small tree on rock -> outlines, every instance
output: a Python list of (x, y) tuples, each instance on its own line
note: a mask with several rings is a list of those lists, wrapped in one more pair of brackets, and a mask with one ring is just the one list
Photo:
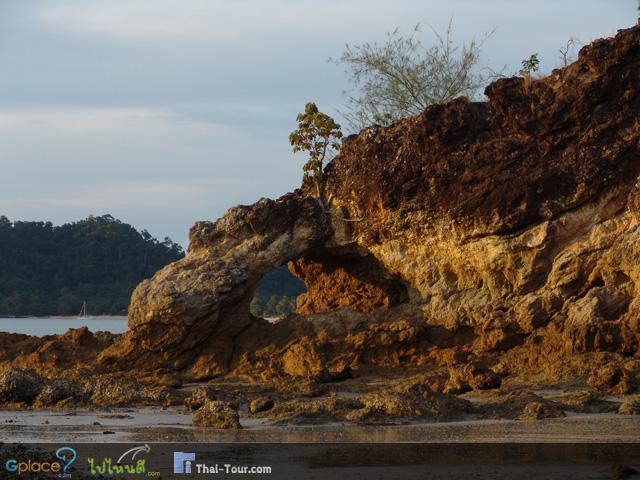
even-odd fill
[(531, 83), (531, 78), (532, 72), (537, 72), (539, 69), (539, 61), (538, 54), (534, 52), (529, 58), (522, 61), (522, 67), (519, 73), (523, 76), (525, 83), (525, 89), (528, 89)]
[(324, 209), (324, 172), (325, 162), (340, 149), (340, 140), (343, 136), (339, 126), (333, 118), (319, 111), (315, 103), (310, 102), (306, 104), (304, 112), (297, 116), (298, 128), (290, 134), (289, 139), (293, 152), (308, 152), (309, 157), (303, 168), (303, 182), (313, 182), (319, 202)]
[(539, 67), (539, 61), (538, 54), (534, 52), (529, 58), (522, 61), (522, 67), (519, 74), (525, 75), (529, 75), (533, 72), (538, 71)]

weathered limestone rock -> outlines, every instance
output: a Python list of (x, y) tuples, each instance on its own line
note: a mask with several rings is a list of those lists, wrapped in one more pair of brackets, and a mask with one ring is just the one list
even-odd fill
[(538, 420), (548, 418), (557, 418), (566, 416), (563, 410), (559, 408), (554, 404), (550, 402), (531, 402), (526, 405), (520, 418), (523, 420)]
[(328, 223), (321, 214), (317, 200), (290, 193), (275, 201), (264, 199), (249, 207), (241, 206), (231, 209), (215, 223), (203, 222), (196, 224), (190, 232), (190, 249), (185, 258), (164, 268), (150, 280), (143, 281), (133, 293), (129, 316), (130, 329), (119, 344), (103, 353), (100, 360), (106, 364), (156, 370), (187, 370), (196, 378), (207, 378), (227, 372), (234, 352), (234, 339), (253, 322), (248, 308), (256, 285), (263, 274), (299, 256), (322, 243), (329, 235)]
[(201, 408), (206, 402), (210, 401), (217, 400), (214, 389), (210, 386), (203, 386), (195, 388), (191, 395), (184, 400), (184, 404), (187, 411), (195, 411)]
[(640, 415), (640, 401), (636, 398), (632, 398), (622, 403), (618, 409), (618, 413), (621, 415)]
[[(137, 286), (129, 310), (129, 332), (119, 337), (98, 337), (85, 332), (38, 341), (22, 336), (0, 337), (0, 365), (32, 366), (39, 372), (72, 369), (80, 376), (83, 365), (96, 363), (101, 372), (130, 372), (160, 380), (179, 376), (181, 382), (230, 375), (265, 381), (284, 376), (313, 385), (347, 378), (368, 367), (448, 369), (452, 356), (463, 358), (458, 364), (486, 365), (486, 370), (452, 378), (442, 389), (497, 388), (503, 375), (538, 375), (540, 380), (586, 376), (593, 360), (638, 359), (640, 342), (640, 108), (640, 30), (638, 26), (583, 47), (576, 62), (526, 86), (521, 78), (503, 78), (486, 87), (487, 102), (472, 102), (464, 98), (427, 108), (422, 114), (387, 127), (371, 127), (346, 140), (339, 155), (327, 166), (326, 209), (303, 188), (274, 201), (263, 199), (250, 206), (236, 206), (215, 222), (199, 222), (191, 228), (189, 254)], [(299, 313), (275, 324), (250, 316), (249, 304), (261, 275), (289, 262), (291, 270), (307, 283), (308, 293), (298, 300)], [(629, 390), (624, 380), (613, 384), (616, 391)], [(491, 370), (499, 364), (508, 366), (508, 373)]]
[(352, 412), (347, 416), (347, 420), (363, 423), (378, 423), (387, 421), (394, 418), (427, 418), (443, 420), (459, 418), (466, 413), (473, 411), (473, 405), (466, 400), (435, 392), (425, 385), (415, 384), (413, 385), (400, 386), (393, 389), (379, 392), (373, 392), (361, 398), (363, 407)]
[(634, 380), (630, 377), (629, 372), (618, 366), (610, 364), (595, 371), (588, 379), (588, 385), (595, 389), (606, 393), (621, 394), (629, 393), (635, 390), (636, 386)]
[(345, 306), (362, 312), (370, 312), (377, 307), (389, 307), (403, 303), (408, 300), (407, 290), (403, 283), (397, 279), (385, 277), (385, 271), (373, 255), (346, 251), (337, 256), (328, 252), (307, 255), (290, 263), (290, 271), (308, 285), (308, 291), (297, 298), (297, 313), (305, 314), (337, 310)]
[[(582, 48), (577, 62), (525, 87), (521, 78), (502, 79), (487, 87), (488, 102), (472, 102), (462, 99), (428, 108), (423, 114), (386, 128), (373, 127), (346, 141), (339, 156), (329, 164), (327, 194), (333, 213), (325, 212), (301, 190), (275, 201), (262, 200), (250, 207), (236, 207), (215, 223), (199, 223), (192, 228), (189, 255), (141, 284), (132, 297), (129, 334), (100, 358), (105, 362), (135, 364), (138, 368), (181, 371), (198, 379), (231, 371), (267, 375), (283, 374), (320, 381), (361, 365), (419, 365), (429, 361), (433, 348), (458, 348), (474, 355), (499, 355), (512, 351), (542, 358), (604, 351), (630, 355), (638, 351), (640, 307), (640, 205), (639, 84), (635, 67), (640, 59), (640, 26)], [(248, 315), (248, 304), (260, 275), (291, 260), (291, 270), (307, 282), (308, 292), (297, 305), (301, 313), (324, 312), (269, 325)], [(487, 388), (499, 385), (499, 377), (488, 373), (474, 387)], [(552, 350), (539, 356), (538, 338)], [(513, 368), (532, 368), (516, 360)], [(400, 317), (376, 311), (403, 312)], [(411, 306), (397, 311), (401, 303)]]
[(640, 401), (637, 397), (626, 401), (621, 404), (617, 412), (622, 415), (640, 415)]
[(222, 429), (237, 429), (241, 428), (239, 421), (239, 417), (236, 405), (230, 402), (214, 401), (207, 401), (204, 405), (194, 412), (192, 422), (194, 426), (203, 427), (210, 427)]

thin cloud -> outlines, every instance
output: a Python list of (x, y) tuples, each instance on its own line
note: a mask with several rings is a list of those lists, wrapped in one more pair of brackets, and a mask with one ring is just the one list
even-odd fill
[(197, 179), (173, 181), (165, 180), (146, 180), (67, 185), (56, 192), (36, 192), (27, 198), (21, 197), (4, 197), (0, 194), (0, 201), (8, 203), (21, 202), (28, 204), (36, 208), (51, 207), (67, 207), (91, 209), (98, 211), (105, 211), (130, 207), (146, 209), (152, 208), (160, 210), (168, 208), (186, 210), (198, 207), (209, 197), (209, 192), (215, 189), (219, 191), (229, 189), (232, 183), (227, 179), (214, 178), (210, 179)]
[(0, 179), (0, 213), (15, 219), (50, 219), (58, 223), (107, 212), (164, 237), (183, 238), (194, 220), (215, 218), (236, 203), (250, 203), (262, 196), (275, 197), (300, 185), (301, 161), (293, 157), (286, 139), (306, 101), (316, 101), (323, 111), (336, 116), (346, 84), (341, 69), (325, 61), (340, 54), (346, 42), (354, 44), (384, 39), (384, 33), (397, 27), (407, 33), (418, 22), (442, 30), (453, 16), (456, 40), (469, 40), (497, 27), (496, 33), (485, 45), (484, 57), (491, 68), (517, 71), (521, 60), (538, 51), (545, 71), (557, 65), (557, 50), (572, 36), (585, 42), (635, 23), (637, 15), (635, 0), (581, 0), (525, 2), (494, 0), (484, 2), (420, 0), (328, 0), (321, 5), (313, 0), (59, 0), (0, 0)]

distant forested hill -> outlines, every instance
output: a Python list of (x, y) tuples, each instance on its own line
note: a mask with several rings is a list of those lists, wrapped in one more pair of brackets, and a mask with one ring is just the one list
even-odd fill
[(306, 286), (302, 281), (290, 273), (287, 266), (284, 265), (264, 275), (257, 287), (254, 299), (251, 304), (251, 312), (257, 316), (281, 316), (286, 315), (295, 310), (296, 297), (302, 293), (306, 292)]
[(93, 315), (108, 314), (126, 314), (131, 294), (137, 284), (167, 264), (183, 257), (184, 253), (180, 246), (167, 238), (160, 242), (145, 231), (139, 232), (133, 227), (118, 220), (109, 215), (104, 215), (61, 226), (54, 226), (49, 222), (12, 222), (4, 216), (0, 216), (0, 315), (77, 315), (86, 300), (88, 313)]

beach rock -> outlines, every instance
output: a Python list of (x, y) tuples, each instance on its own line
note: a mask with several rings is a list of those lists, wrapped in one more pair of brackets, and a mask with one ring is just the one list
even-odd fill
[(13, 368), (0, 373), (0, 404), (7, 403), (23, 403), (30, 404), (36, 397), (45, 385), (45, 381), (38, 375), (32, 371)]
[(640, 415), (640, 399), (636, 398), (632, 398), (634, 399), (629, 399), (623, 402), (620, 406), (617, 412), (622, 415)]
[(349, 414), (354, 410), (363, 408), (363, 403), (357, 398), (339, 398), (335, 394), (331, 394), (325, 397), (308, 399), (309, 398), (295, 399), (279, 402), (275, 404), (273, 408), (268, 411), (269, 418), (279, 423), (291, 423), (301, 425), (310, 425), (327, 422), (340, 421), (348, 421)]
[(84, 327), (80, 329), (71, 329), (63, 335), (53, 335), (38, 337), (0, 332), (0, 369), (16, 368), (32, 370), (39, 375), (46, 378), (58, 378), (77, 375), (76, 381), (86, 380), (87, 375), (103, 373), (96, 361), (97, 356), (106, 348), (112, 345), (118, 336), (103, 331), (95, 335)]
[(465, 364), (449, 365), (449, 379), (445, 387), (445, 393), (459, 394), (471, 390), (489, 390), (501, 387), (502, 377), (481, 364), (471, 363)]
[(258, 413), (268, 411), (274, 407), (274, 400), (266, 397), (262, 397), (253, 400), (250, 404), (249, 409), (251, 413)]
[(237, 429), (241, 428), (239, 421), (239, 417), (236, 405), (230, 402), (214, 401), (206, 401), (204, 405), (194, 412), (192, 420), (193, 425), (199, 427), (209, 427), (223, 429)]
[(104, 375), (100, 376), (95, 376), (85, 381), (83, 385), (83, 394), (87, 397), (90, 404), (97, 406), (124, 406), (137, 404), (143, 402), (148, 398), (145, 394), (143, 386), (133, 378), (114, 375)]
[(320, 396), (326, 393), (326, 388), (322, 385), (314, 381), (307, 378), (297, 378), (289, 376), (277, 376), (271, 382), (274, 388), (279, 392), (302, 396), (311, 398)]
[(545, 398), (530, 391), (522, 390), (514, 391), (488, 391), (486, 399), (481, 404), (477, 405), (477, 412), (482, 418), (491, 419), (525, 419), (525, 420), (549, 417), (559, 416), (563, 416), (564, 408), (562, 404)]
[(535, 401), (533, 402), (529, 402), (524, 408), (521, 416), (520, 417), (521, 420), (538, 420), (548, 418), (554, 418), (565, 417), (566, 415), (563, 410), (553, 403), (549, 402), (541, 402)]
[(633, 392), (636, 387), (635, 383), (628, 372), (622, 368), (616, 365), (609, 365), (596, 370), (589, 378), (587, 383), (591, 387), (599, 391), (612, 394), (624, 394)]
[(201, 408), (208, 401), (217, 400), (216, 396), (215, 391), (212, 386), (200, 386), (195, 389), (189, 397), (184, 400), (184, 404), (188, 412), (189, 411), (195, 411)]
[(458, 419), (474, 410), (472, 404), (466, 400), (432, 391), (428, 386), (419, 384), (397, 386), (391, 389), (367, 394), (359, 399), (362, 403), (363, 407), (352, 412), (347, 416), (348, 420), (360, 423), (384, 423), (395, 418), (429, 418), (442, 420), (446, 419), (451, 420)]
[(588, 413), (592, 414), (601, 413), (610, 413), (618, 411), (619, 406), (617, 402), (606, 399), (604, 394), (590, 390), (588, 391), (572, 392), (562, 398), (562, 402), (563, 409), (581, 413)]
[(257, 322), (250, 326), (235, 339), (237, 356), (232, 364), (234, 375), (258, 375), (262, 378), (273, 378), (278, 390), (301, 391), (304, 386), (309, 386), (309, 397), (328, 389), (331, 383), (348, 380), (359, 375), (360, 365), (383, 365), (387, 367), (397, 367), (410, 364), (419, 365), (427, 359), (425, 350), (429, 344), (429, 328), (418, 306), (406, 304), (384, 309), (378, 309), (368, 314), (349, 309), (312, 314), (307, 316), (291, 315), (275, 324)]

